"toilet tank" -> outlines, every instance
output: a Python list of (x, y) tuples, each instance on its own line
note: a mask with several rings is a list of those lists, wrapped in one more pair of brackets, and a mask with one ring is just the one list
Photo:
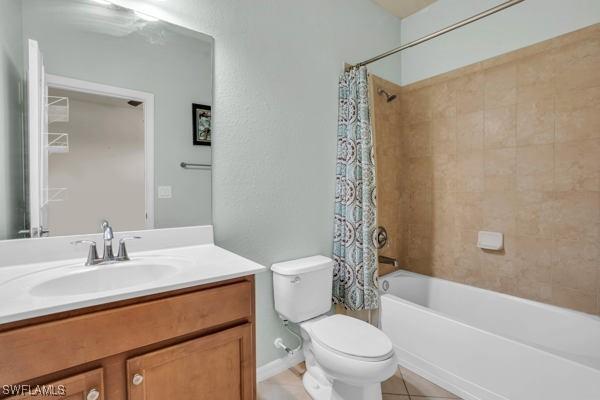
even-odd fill
[(272, 265), (275, 308), (281, 318), (297, 323), (313, 318), (326, 313), (331, 309), (332, 299), (333, 260), (320, 255), (278, 263)]

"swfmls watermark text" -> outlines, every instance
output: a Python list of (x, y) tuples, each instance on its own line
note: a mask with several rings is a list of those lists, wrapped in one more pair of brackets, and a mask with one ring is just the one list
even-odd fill
[(4, 395), (19, 396), (25, 396), (36, 397), (34, 396), (58, 397), (65, 396), (67, 393), (65, 385), (4, 385), (0, 387), (0, 394)]

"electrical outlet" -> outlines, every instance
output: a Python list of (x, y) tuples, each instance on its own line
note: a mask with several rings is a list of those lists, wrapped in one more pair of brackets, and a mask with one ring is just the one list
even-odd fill
[(158, 189), (158, 198), (161, 199), (167, 199), (172, 198), (172, 187), (170, 186), (159, 186)]

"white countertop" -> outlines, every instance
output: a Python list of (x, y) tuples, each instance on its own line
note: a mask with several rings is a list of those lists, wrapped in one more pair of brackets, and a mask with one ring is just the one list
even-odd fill
[[(159, 280), (128, 287), (93, 293), (53, 296), (38, 296), (31, 293), (30, 289), (39, 282), (39, 276), (47, 275), (55, 269), (68, 267), (70, 269), (102, 268), (104, 266), (84, 267), (85, 258), (81, 258), (4, 267), (0, 268), (0, 324), (21, 320), (102, 304), (211, 283), (264, 272), (266, 268), (254, 262), (212, 244), (199, 245), (130, 253), (132, 261), (143, 259), (159, 259), (163, 257), (173, 257), (187, 260), (189, 265), (180, 272)], [(112, 268), (118, 268), (119, 264), (113, 264)]]

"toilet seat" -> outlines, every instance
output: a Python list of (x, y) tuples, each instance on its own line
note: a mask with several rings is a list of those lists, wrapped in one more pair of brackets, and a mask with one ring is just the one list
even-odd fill
[(323, 347), (341, 356), (356, 359), (362, 361), (370, 361), (375, 362), (390, 359), (394, 354), (393, 345), (387, 336), (381, 331), (375, 327), (361, 320), (343, 315), (337, 314), (317, 320), (311, 324), (310, 329), (312, 339)]

